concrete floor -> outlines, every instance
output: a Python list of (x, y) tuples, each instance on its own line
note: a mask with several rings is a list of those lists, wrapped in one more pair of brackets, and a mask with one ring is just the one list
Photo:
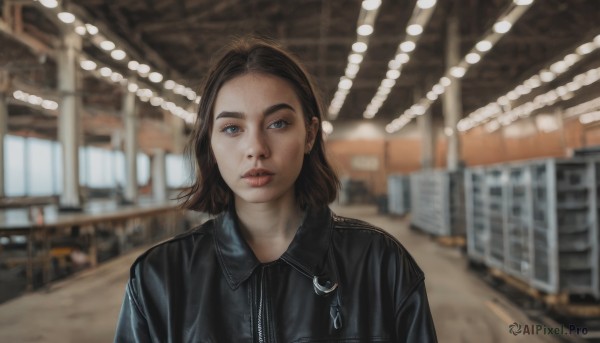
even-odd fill
[[(426, 285), (438, 336), (440, 342), (456, 343), (463, 342), (526, 342), (530, 343), (545, 342), (560, 342), (551, 336), (543, 335), (513, 336), (509, 331), (509, 325), (515, 322), (522, 324), (534, 324), (522, 311), (507, 301), (505, 297), (483, 282), (479, 276), (466, 268), (466, 262), (459, 249), (439, 246), (427, 236), (408, 229), (408, 218), (393, 218), (376, 214), (375, 206), (332, 207), (337, 214), (363, 219), (387, 230), (399, 239), (414, 257), (426, 274)], [(140, 249), (101, 265), (95, 269), (82, 272), (64, 281), (54, 284), (48, 289), (25, 295), (0, 305), (0, 342), (62, 342), (104, 343), (112, 341), (129, 268), (135, 257), (144, 250)]]

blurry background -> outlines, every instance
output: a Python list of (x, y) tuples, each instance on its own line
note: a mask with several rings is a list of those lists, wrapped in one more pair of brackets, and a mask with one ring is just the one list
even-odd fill
[[(362, 1), (306, 0), (220, 0), (92, 0), (64, 1), (0, 0), (0, 303), (0, 340), (13, 341), (96, 340), (110, 340), (131, 258), (152, 244), (207, 220), (205, 214), (178, 211), (173, 199), (189, 182), (191, 168), (182, 154), (196, 116), (200, 87), (215, 53), (235, 37), (251, 34), (273, 38), (296, 54), (314, 77), (326, 107), (323, 128), (329, 154), (342, 180), (342, 193), (333, 206), (340, 213), (375, 222), (399, 237), (426, 270), (434, 314), (443, 341), (481, 341), (482, 334), (497, 342), (528, 338), (509, 334), (508, 324), (578, 325), (591, 333), (567, 338), (592, 340), (600, 312), (600, 236), (598, 232), (600, 165), (595, 153), (600, 142), (600, 3), (596, 0), (366, 0)], [(50, 317), (33, 303), (43, 303), (51, 310), (69, 303), (73, 307), (64, 327), (42, 324)], [(89, 299), (110, 287), (111, 308), (103, 310)], [(20, 329), (7, 318), (18, 308), (20, 321), (32, 320), (41, 330)], [(92, 319), (81, 316), (82, 311), (104, 319), (99, 329), (86, 332), (80, 328)], [(537, 334), (536, 339), (551, 341), (557, 338)]]

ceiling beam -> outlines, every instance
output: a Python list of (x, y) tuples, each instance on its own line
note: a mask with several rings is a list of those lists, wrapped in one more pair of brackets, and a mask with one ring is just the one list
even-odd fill
[[(152, 64), (159, 69), (162, 73), (166, 74), (165, 77), (171, 77), (180, 80), (184, 78), (153, 49), (143, 40), (140, 34), (135, 34), (126, 24), (121, 24), (119, 28), (127, 36), (126, 40), (119, 36), (102, 21), (92, 21), (87, 10), (80, 6), (71, 3), (70, 9), (81, 19), (87, 22), (93, 22), (101, 31), (109, 39), (125, 49), (132, 55), (131, 57), (141, 62), (142, 61)], [(122, 22), (127, 20), (117, 10), (114, 14), (119, 18), (116, 22)], [(128, 39), (138, 47), (132, 46), (127, 40)], [(142, 50), (141, 55), (138, 51), (138, 48)]]
[(152, 33), (159, 31), (167, 31), (174, 28), (185, 27), (191, 23), (195, 23), (202, 22), (204, 19), (209, 18), (226, 10), (236, 5), (239, 5), (239, 0), (231, 0), (225, 1), (218, 1), (212, 8), (199, 11), (188, 11), (193, 14), (188, 14), (185, 18), (173, 20), (167, 20), (160, 22), (155, 21), (147, 22), (143, 22), (133, 29), (137, 32)]

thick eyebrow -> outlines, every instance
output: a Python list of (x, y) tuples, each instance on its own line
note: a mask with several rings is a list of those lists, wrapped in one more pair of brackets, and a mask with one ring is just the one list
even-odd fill
[[(283, 109), (288, 109), (292, 111), (292, 112), (296, 112), (292, 106), (288, 104), (284, 103), (279, 103), (281, 104), (276, 104), (269, 107), (263, 111), (265, 117), (275, 113)], [(241, 112), (229, 111), (222, 111), (216, 116), (215, 120), (222, 118), (228, 118), (245, 119), (245, 114)]]
[(283, 109), (288, 109), (295, 113), (296, 112), (292, 106), (286, 103), (279, 103), (281, 104), (276, 104), (269, 107), (263, 112), (265, 117), (269, 115), (277, 112)]
[(217, 115), (215, 119), (216, 120), (222, 118), (230, 118), (243, 119), (245, 118), (245, 114), (241, 113), (242, 112), (223, 111)]

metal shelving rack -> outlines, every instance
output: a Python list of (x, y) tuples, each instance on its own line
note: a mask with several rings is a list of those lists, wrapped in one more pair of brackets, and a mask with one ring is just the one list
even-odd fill
[(517, 164), (498, 165), (482, 168), (470, 168), (465, 172), (467, 232), (468, 255), (471, 260), (482, 262), (489, 266), (498, 268), (526, 282), (535, 288), (551, 294), (588, 295), (600, 299), (600, 247), (599, 228), (600, 206), (600, 159), (592, 157), (577, 157), (569, 159), (546, 159)]
[(506, 212), (507, 205), (506, 188), (508, 174), (506, 168), (502, 166), (493, 166), (485, 169), (484, 175), (485, 185), (486, 211), (486, 227), (488, 231), (485, 253), (485, 260), (488, 265), (500, 268), (504, 267), (507, 243), (506, 222), (507, 217)]
[(487, 216), (486, 211), (484, 186), (485, 188), (484, 177), (484, 169), (481, 167), (470, 168), (465, 170), (465, 211), (467, 242), (467, 253), (470, 259), (477, 262), (483, 263), (485, 258), (487, 237), (486, 220)]
[(591, 294), (600, 299), (600, 289), (598, 285), (598, 266), (600, 259), (598, 252), (598, 233), (597, 192), (598, 174), (596, 170), (598, 163), (589, 159), (579, 159), (568, 161), (556, 161), (555, 173), (556, 187), (556, 225), (558, 253), (558, 289), (566, 290), (571, 294)]
[(411, 217), (411, 224), (424, 231), (434, 235), (442, 235), (449, 230), (449, 222), (450, 218), (448, 205), (446, 206), (449, 195), (449, 189), (446, 174), (440, 171), (422, 171), (410, 175), (411, 203), (414, 205)]
[(456, 236), (465, 236), (466, 232), (465, 202), (464, 171), (459, 171), (449, 172), (449, 184), (450, 192), (449, 190), (450, 221), (451, 235)]
[(515, 164), (507, 166), (508, 180), (506, 189), (507, 197), (507, 211), (506, 227), (507, 240), (505, 265), (506, 271), (526, 282), (531, 281), (531, 262), (533, 258), (533, 204), (531, 182), (531, 167), (527, 164)]
[(408, 175), (397, 174), (393, 174), (388, 176), (388, 212), (394, 214), (399, 215), (403, 215), (409, 212), (411, 208), (410, 203), (410, 179)]
[(410, 175), (411, 211), (411, 224), (420, 229), (433, 235), (440, 236), (449, 236), (464, 235), (465, 231), (464, 201), (463, 178), (462, 171), (450, 173), (451, 172), (440, 170), (431, 170), (414, 173)]
[(544, 290), (555, 294), (558, 290), (558, 282), (556, 270), (558, 269), (557, 262), (556, 232), (555, 189), (555, 165), (551, 159), (531, 164), (532, 181), (533, 211), (533, 253), (532, 266), (533, 266), (531, 283), (536, 288)]

